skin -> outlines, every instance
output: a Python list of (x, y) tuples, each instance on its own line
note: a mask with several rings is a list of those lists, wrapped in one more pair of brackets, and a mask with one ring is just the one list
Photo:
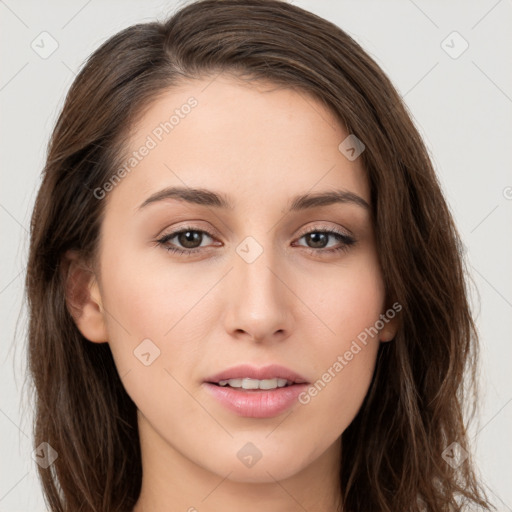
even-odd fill
[[(387, 308), (370, 211), (354, 203), (339, 203), (288, 213), (289, 202), (294, 195), (334, 190), (350, 191), (370, 203), (369, 186), (360, 158), (350, 162), (337, 148), (348, 135), (329, 110), (308, 95), (260, 83), (248, 84), (225, 75), (187, 82), (160, 95), (140, 119), (130, 139), (127, 154), (139, 148), (156, 127), (193, 95), (199, 103), (108, 195), (95, 274), (87, 273), (76, 255), (71, 254), (73, 283), (82, 289), (80, 301), (73, 304), (76, 325), (90, 342), (109, 343), (126, 391), (137, 405), (143, 467), (142, 493), (133, 511), (259, 511), (336, 510), (341, 496), (338, 478), (341, 448), (340, 436), (357, 414), (371, 382), (379, 343), (391, 340), (396, 332), (395, 320), (388, 323), (306, 406), (297, 402), (293, 408), (271, 419), (240, 418), (205, 392), (203, 379), (240, 362), (260, 366), (275, 362), (291, 368), (312, 383), (319, 379), (365, 328), (374, 325)], [(203, 187), (229, 196), (235, 208), (226, 210), (167, 199), (138, 208), (149, 196), (169, 186)], [(155, 241), (163, 235), (190, 226), (210, 233), (195, 243), (202, 251), (191, 256), (172, 254)], [(347, 250), (329, 253), (325, 250), (344, 244), (332, 235), (317, 246), (304, 234), (337, 228), (357, 240)], [(134, 350), (148, 337), (161, 353), (148, 367), (134, 357)], [(235, 251), (248, 235), (254, 238), (264, 251), (250, 264)], [(249, 441), (261, 452), (261, 460), (247, 468), (236, 454)], [(185, 249), (183, 237), (167, 243)]]

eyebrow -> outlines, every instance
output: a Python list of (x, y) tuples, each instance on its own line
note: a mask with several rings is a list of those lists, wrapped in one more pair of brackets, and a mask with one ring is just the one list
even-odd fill
[[(168, 187), (151, 195), (139, 206), (139, 210), (151, 204), (168, 199), (174, 199), (198, 205), (233, 210), (234, 206), (226, 195), (202, 188), (177, 187)], [(332, 190), (323, 192), (295, 196), (290, 203), (289, 211), (293, 212), (340, 203), (345, 203), (354, 204), (370, 211), (370, 205), (361, 197), (349, 191), (339, 190)]]

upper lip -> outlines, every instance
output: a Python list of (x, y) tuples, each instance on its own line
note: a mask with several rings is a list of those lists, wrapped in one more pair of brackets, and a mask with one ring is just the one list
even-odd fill
[(234, 366), (220, 372), (205, 379), (205, 382), (216, 383), (222, 380), (245, 378), (250, 378), (260, 380), (278, 378), (285, 379), (292, 383), (308, 383), (306, 379), (297, 373), (286, 367), (276, 364), (272, 364), (262, 367), (258, 367), (248, 364), (243, 364)]

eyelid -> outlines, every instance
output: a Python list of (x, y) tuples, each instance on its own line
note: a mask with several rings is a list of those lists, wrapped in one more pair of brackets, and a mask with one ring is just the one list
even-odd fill
[(351, 232), (345, 228), (341, 228), (338, 226), (327, 225), (317, 224), (312, 224), (314, 225), (309, 225), (301, 231), (297, 238), (299, 238), (314, 231), (333, 231), (339, 234), (348, 238), (354, 238)]
[(180, 233), (184, 231), (195, 231), (207, 234), (209, 236), (212, 238), (220, 238), (221, 236), (217, 230), (212, 227), (201, 227), (201, 225), (195, 225), (195, 222), (201, 222), (192, 220), (190, 221), (186, 221), (179, 225), (166, 228), (162, 230), (160, 234), (155, 237), (156, 239), (160, 239), (169, 235), (175, 235)]
[[(201, 229), (197, 227), (189, 226), (185, 226), (174, 229), (168, 233), (164, 233), (156, 238), (156, 242), (164, 245), (174, 238), (182, 233), (189, 231), (197, 232), (207, 236), (213, 240), (216, 240), (217, 237), (209, 231), (205, 229)], [(211, 244), (210, 246), (200, 247), (192, 249), (183, 249), (184, 251), (189, 252), (193, 252), (199, 250), (204, 250), (214, 245), (219, 245), (217, 244)]]

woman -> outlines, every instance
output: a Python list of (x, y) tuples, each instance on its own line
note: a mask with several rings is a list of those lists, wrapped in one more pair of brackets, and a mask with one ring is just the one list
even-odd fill
[(214, 510), (448, 511), (490, 506), (473, 472), (462, 411), (466, 403), (465, 374), (474, 386), (477, 340), (468, 305), (457, 232), (422, 141), (393, 86), (372, 59), (340, 28), (295, 6), (275, 0), (203, 0), (184, 7), (164, 23), (137, 24), (113, 36), (92, 55), (72, 85), (52, 137), (42, 183), (33, 213), (27, 287), (30, 310), (30, 368), (37, 393), (35, 444), (53, 452), (52, 463), (38, 469), (51, 510), (115, 511)]

